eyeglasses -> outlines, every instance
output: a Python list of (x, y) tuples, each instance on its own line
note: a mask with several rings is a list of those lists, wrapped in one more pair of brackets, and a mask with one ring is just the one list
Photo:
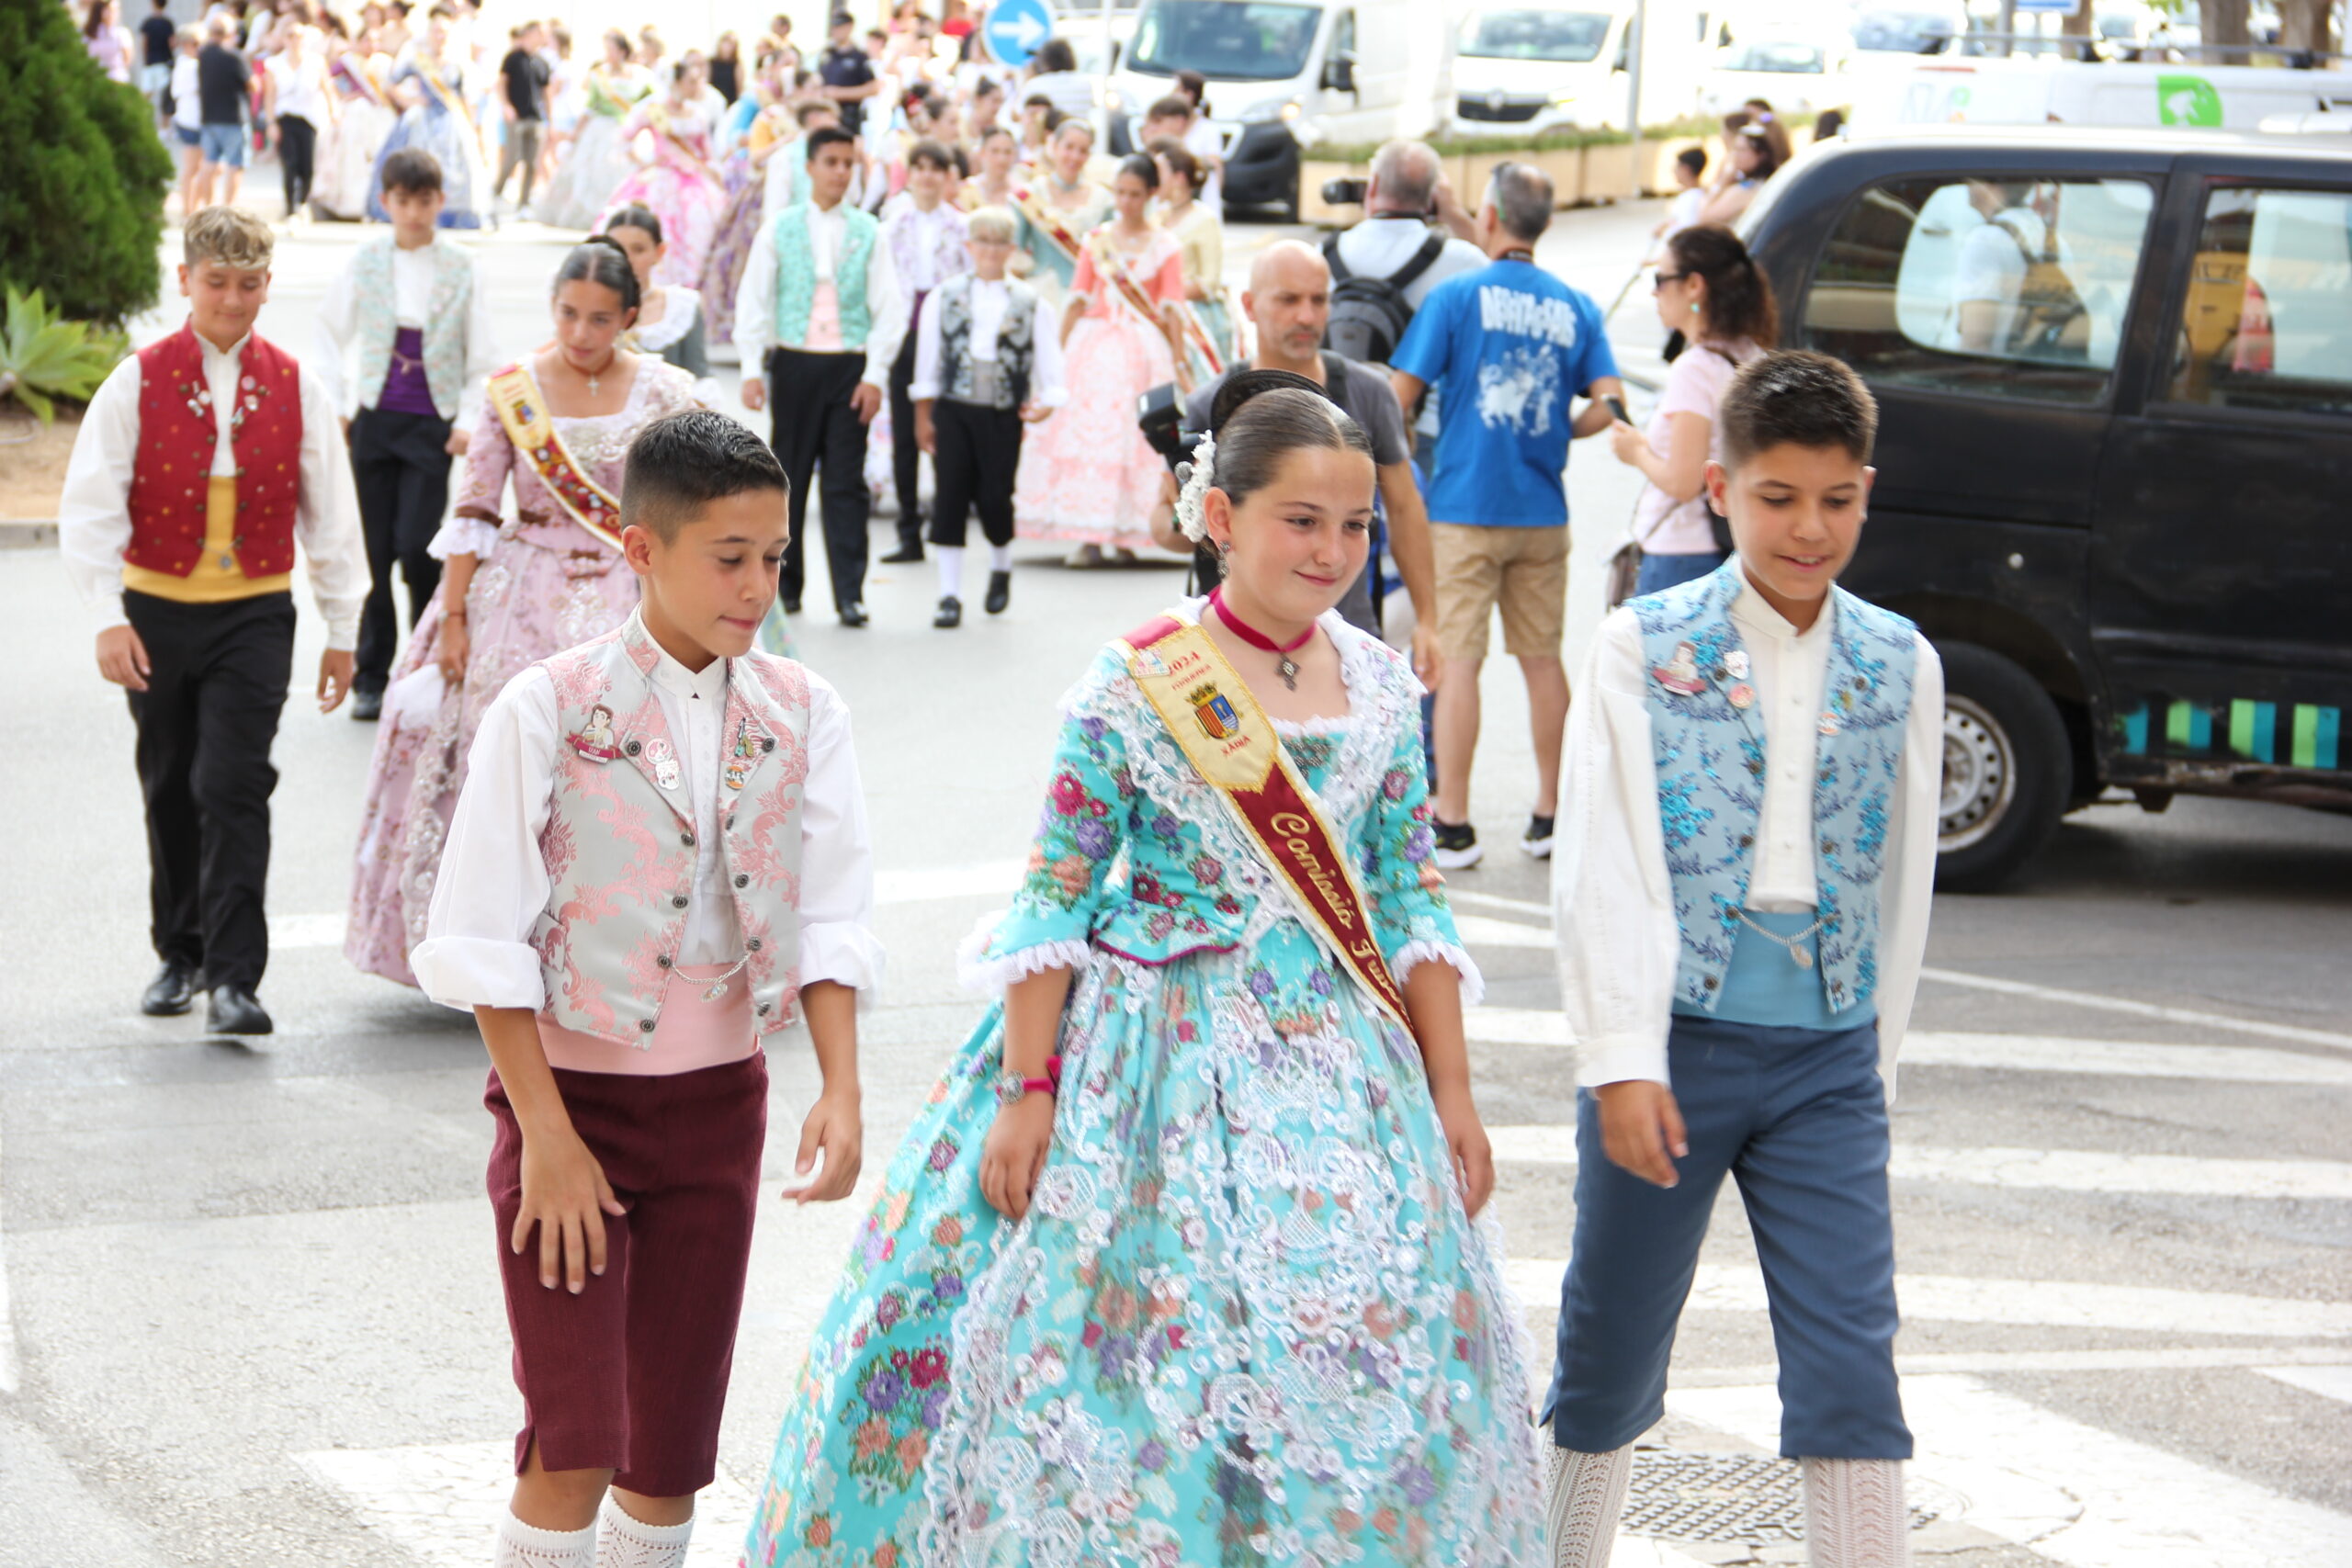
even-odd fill
[(1660, 271), (1654, 274), (1653, 282), (1653, 293), (1660, 292), (1667, 283), (1679, 280), (1688, 275), (1678, 273), (1671, 273)]

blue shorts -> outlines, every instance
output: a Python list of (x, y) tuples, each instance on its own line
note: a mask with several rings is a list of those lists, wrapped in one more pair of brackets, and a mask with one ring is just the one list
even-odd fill
[(246, 164), (246, 133), (243, 124), (220, 125), (205, 124), (200, 130), (200, 143), (204, 162), (210, 164), (242, 169)]
[(198, 148), (201, 144), (200, 131), (197, 129), (186, 127), (174, 123), (170, 129), (175, 143), (180, 147), (189, 149)]

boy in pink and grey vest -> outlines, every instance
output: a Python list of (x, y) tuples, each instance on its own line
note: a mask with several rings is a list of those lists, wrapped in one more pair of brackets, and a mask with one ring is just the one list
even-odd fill
[(863, 802), (844, 705), (831, 687), (796, 662), (754, 649), (787, 535), (786, 476), (766, 446), (727, 417), (696, 410), (653, 423), (630, 447), (622, 496), (625, 557), (642, 582), (641, 606), (618, 630), (542, 661), (511, 682), (482, 719), (413, 968), (429, 996), (475, 1011), (494, 1066), (485, 1100), (497, 1125), (489, 1179), (526, 1422), (516, 1440), (517, 1485), (496, 1547), (500, 1567), (594, 1568), (600, 1502), (621, 1561), (659, 1568), (684, 1562), (696, 1492), (711, 1480), (749, 1250), (765, 1128), (765, 1038), (805, 1018), (825, 1084), (798, 1140), (802, 1201), (847, 1197), (861, 1163), (854, 1005), (881, 973)]

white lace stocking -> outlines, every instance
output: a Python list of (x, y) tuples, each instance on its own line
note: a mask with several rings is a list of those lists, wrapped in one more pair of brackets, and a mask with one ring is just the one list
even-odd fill
[(616, 1500), (608, 1498), (604, 1518), (604, 1532), (594, 1568), (683, 1568), (694, 1526), (692, 1518), (677, 1526), (650, 1526), (629, 1516)]
[(1627, 1445), (1606, 1453), (1589, 1454), (1554, 1446), (1551, 1450), (1547, 1521), (1553, 1568), (1608, 1568), (1629, 1481), (1633, 1448)]
[(595, 1568), (597, 1530), (594, 1524), (579, 1531), (560, 1531), (541, 1529), (523, 1523), (509, 1510), (499, 1520), (492, 1568)]
[(1904, 1495), (1900, 1461), (1805, 1458), (1800, 1461), (1806, 1515), (1806, 1537), (1812, 1568), (1907, 1568), (1909, 1516)]

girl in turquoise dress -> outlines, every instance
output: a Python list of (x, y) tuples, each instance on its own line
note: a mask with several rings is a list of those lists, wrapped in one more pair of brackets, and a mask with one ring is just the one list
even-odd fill
[[(752, 1568), (1395, 1563), (1464, 1568), (1542, 1562), (1544, 1523), (1517, 1308), (1501, 1285), (1489, 1149), (1471, 1100), (1461, 1009), (1478, 986), (1433, 871), (1416, 683), (1404, 660), (1330, 611), (1366, 554), (1374, 472), (1363, 433), (1298, 377), (1250, 371), (1241, 399), (1188, 485), (1179, 517), (1227, 554), (1226, 598), (1191, 602), (1100, 655), (1071, 694), (1028, 877), (1011, 908), (966, 947), (967, 976), (1005, 992), (955, 1058), (897, 1156), (799, 1375), (745, 1551)], [(1193, 761), (1205, 736), (1280, 750), (1312, 817), (1378, 953), (1343, 957), (1328, 932), (1350, 921), (1293, 889), (1277, 862), (1306, 829), (1295, 813), (1267, 835)], [(1178, 674), (1201, 649), (1222, 691), (1207, 697)]]

